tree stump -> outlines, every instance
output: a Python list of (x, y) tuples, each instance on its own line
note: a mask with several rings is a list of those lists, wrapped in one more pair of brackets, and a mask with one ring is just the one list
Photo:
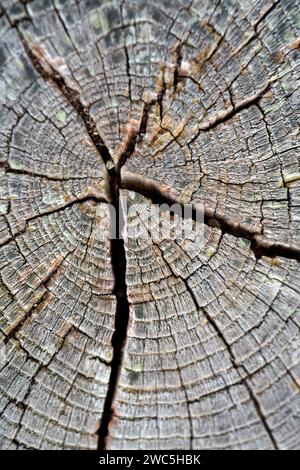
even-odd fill
[[(300, 7), (299, 0), (189, 0), (131, 1), (70, 0), (1, 1), (0, 146), (0, 267), (1, 344), (0, 359), (1, 414), (0, 439), (2, 449), (295, 449), (300, 447), (300, 289), (299, 285), (300, 235), (299, 84)], [(128, 236), (128, 228), (145, 227), (148, 213), (153, 212), (158, 227), (168, 213), (166, 226), (191, 224), (190, 236)], [(190, 208), (189, 217), (162, 210), (160, 204)], [(125, 201), (132, 210), (125, 212)], [(202, 213), (203, 223), (196, 216)]]

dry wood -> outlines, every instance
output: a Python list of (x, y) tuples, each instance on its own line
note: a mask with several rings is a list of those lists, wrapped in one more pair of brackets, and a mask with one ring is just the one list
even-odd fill
[[(300, 0), (212, 0), (110, 0), (0, 0), (0, 271), (0, 448), (5, 449), (154, 449), (300, 449), (300, 216), (299, 116), (300, 112)], [(204, 238), (194, 230), (189, 237), (129, 237), (127, 231), (136, 226), (149, 235), (146, 216), (152, 211), (157, 222), (165, 218), (158, 204), (189, 206), (191, 221), (198, 225), (197, 215), (203, 214)], [(112, 228), (122, 235), (111, 240)], [(125, 199), (132, 209), (129, 216), (125, 210)], [(168, 223), (170, 227), (179, 219), (175, 216)], [(117, 223), (110, 209), (117, 211)]]

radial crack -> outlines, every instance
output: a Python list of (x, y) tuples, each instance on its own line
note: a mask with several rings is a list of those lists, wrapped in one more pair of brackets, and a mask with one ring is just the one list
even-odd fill
[(272, 258), (279, 256), (300, 261), (300, 246), (291, 245), (273, 241), (262, 235), (261, 231), (252, 225), (243, 224), (228, 217), (224, 214), (207, 207), (199, 207), (199, 205), (192, 203), (185, 203), (178, 192), (171, 188), (164, 185), (160, 185), (155, 181), (130, 172), (125, 172), (121, 180), (122, 188), (139, 193), (156, 204), (166, 204), (170, 206), (176, 204), (191, 209), (187, 211), (182, 211), (183, 215), (196, 221), (200, 219), (199, 215), (203, 216), (204, 224), (219, 229), (224, 234), (228, 234), (238, 238), (245, 238), (251, 242), (250, 246), (257, 259), (265, 256)]
[(105, 449), (107, 445), (107, 440), (109, 433), (109, 426), (113, 417), (113, 404), (117, 389), (124, 356), (124, 347), (126, 342), (129, 319), (129, 303), (127, 295), (126, 274), (126, 255), (124, 241), (122, 237), (122, 231), (124, 223), (124, 217), (120, 201), (120, 193), (118, 187), (116, 191), (112, 191), (112, 202), (115, 210), (110, 219), (111, 227), (111, 258), (112, 266), (115, 282), (113, 292), (116, 298), (115, 328), (112, 339), (113, 357), (111, 363), (111, 370), (106, 397), (105, 399), (100, 426), (98, 432), (98, 449), (101, 450)]
[[(29, 217), (20, 222), (24, 224), (17, 233), (13, 233), (8, 221), (7, 219), (8, 228), (11, 233), (11, 237), (7, 239), (2, 243), (0, 243), (0, 247), (4, 246), (8, 244), (17, 237), (21, 235), (26, 232), (27, 227), (29, 223), (44, 216), (50, 215), (51, 214), (60, 212), (66, 209), (75, 205), (90, 201), (101, 203), (107, 203), (107, 200), (104, 198), (89, 194), (75, 199), (66, 203), (61, 206), (50, 209), (34, 215)], [(9, 214), (5, 214), (6, 218)]]
[(179, 81), (180, 75), (180, 71), (182, 60), (183, 55), (182, 52), (182, 47), (181, 43), (178, 43), (175, 48), (174, 53), (174, 60), (175, 64), (173, 80), (173, 86), (174, 94), (177, 90), (177, 86)]
[[(218, 126), (219, 124), (227, 122), (229, 120), (241, 111), (246, 109), (253, 105), (258, 103), (264, 95), (270, 88), (272, 82), (268, 82), (265, 86), (256, 93), (235, 104), (228, 110), (223, 111), (215, 116), (206, 123), (199, 127), (199, 132), (204, 131), (208, 131)], [(193, 141), (199, 134), (191, 140)]]
[(46, 179), (50, 181), (61, 182), (81, 180), (96, 179), (100, 179), (101, 176), (73, 176), (75, 177), (69, 176), (52, 176), (45, 173), (41, 173), (33, 171), (26, 169), (22, 169), (12, 168), (9, 164), (8, 162), (0, 162), (0, 169), (3, 168), (6, 172), (8, 174), (17, 174), (21, 175)]
[[(140, 121), (129, 128), (128, 134), (123, 144), (116, 166), (112, 156), (97, 128), (96, 123), (90, 112), (90, 106), (85, 103), (80, 90), (63, 60), (57, 57), (51, 58), (42, 45), (30, 46), (17, 24), (15, 24), (29, 58), (37, 71), (43, 78), (54, 83), (81, 119), (90, 138), (104, 163), (107, 173), (107, 188), (108, 198), (111, 203), (110, 225), (115, 237), (111, 234), (111, 261), (114, 278), (113, 293), (116, 299), (115, 327), (112, 339), (113, 358), (110, 364), (111, 370), (100, 427), (98, 431), (98, 449), (105, 449), (114, 412), (114, 403), (124, 356), (130, 313), (126, 281), (126, 251), (122, 231), (125, 222), (120, 200), (120, 188), (135, 191), (150, 199), (153, 203), (184, 206), (185, 202), (175, 190), (138, 175), (126, 173), (121, 177), (121, 169), (131, 155), (147, 130), (149, 112), (152, 105), (157, 104), (159, 108), (161, 124), (163, 113), (163, 98), (167, 88), (163, 71), (162, 85), (153, 101), (144, 104)], [(248, 239), (256, 257), (267, 256), (271, 257), (280, 256), (300, 260), (300, 247), (275, 242), (263, 236), (263, 232), (254, 226), (240, 223), (213, 209), (200, 207), (190, 201), (191, 217), (194, 221), (198, 220), (197, 212), (203, 213), (205, 225), (219, 229), (221, 233)], [(209, 119), (198, 127), (198, 133), (190, 143), (203, 131), (208, 131), (229, 120), (241, 111), (259, 102), (262, 97), (270, 88), (272, 80), (258, 93), (237, 103), (231, 102), (231, 107)], [(238, 364), (228, 342), (214, 320), (206, 310), (199, 307), (196, 296), (185, 278), (183, 280), (197, 309), (201, 310), (227, 349), (233, 365), (237, 370), (245, 367)], [(33, 216), (24, 221), (24, 231), (30, 221), (47, 214), (55, 213), (75, 204), (92, 200), (96, 202), (109, 202), (95, 194), (82, 196), (64, 205)], [(241, 378), (247, 388), (249, 396), (255, 406), (257, 413), (275, 448), (277, 445), (257, 397), (251, 387), (248, 378)], [(175, 50), (173, 85), (173, 92), (180, 91), (178, 84), (181, 78), (191, 78), (181, 73), (182, 57), (181, 43)], [(253, 24), (254, 33), (242, 47), (249, 43), (258, 33), (258, 26), (277, 4), (278, 0)], [(131, 91), (130, 56), (125, 44), (126, 71), (128, 76), (129, 97), (131, 102)], [(54, 8), (65, 32), (72, 41), (58, 7), (53, 2)], [(37, 304), (29, 312), (29, 316), (44, 302), (49, 292), (47, 288)], [(226, 35), (220, 35), (217, 45), (206, 60), (210, 60)], [(41, 283), (47, 287), (47, 283), (58, 270), (59, 266)], [(191, 431), (191, 444), (193, 437), (193, 432), (191, 414), (188, 408)], [(21, 322), (13, 331), (14, 335), (24, 322)], [(184, 389), (187, 403), (189, 404), (187, 393)], [(55, 178), (45, 176), (45, 178), (56, 180)], [(181, 377), (181, 387), (185, 387)], [(171, 136), (177, 140), (170, 129)], [(18, 235), (11, 234), (13, 239)], [(87, 255), (86, 249), (83, 260)], [(31, 173), (24, 170), (24, 174)], [(25, 396), (25, 402), (29, 393)], [(26, 4), (27, 0), (21, 1)]]
[[(241, 376), (238, 370), (240, 366), (246, 373), (246, 371), (243, 365), (238, 365), (235, 357), (232, 351), (231, 346), (213, 318), (209, 315), (205, 308), (199, 306), (195, 295), (190, 287), (186, 281), (186, 284), (188, 291), (191, 295), (194, 303), (197, 305), (199, 310), (202, 311), (205, 317), (225, 346), (228, 352), (233, 366), (240, 376)], [(242, 382), (246, 388), (248, 392), (249, 396), (253, 403), (257, 413), (263, 426), (271, 441), (275, 449), (279, 449), (277, 443), (272, 433), (272, 431), (262, 410), (258, 399), (253, 391), (251, 386), (246, 378), (241, 377)]]
[[(187, 291), (188, 292), (197, 311), (199, 311), (203, 313), (206, 319), (223, 343), (227, 350), (232, 364), (240, 377), (241, 381), (240, 382), (245, 386), (254, 405), (257, 413), (275, 449), (278, 449), (278, 447), (271, 430), (261, 408), (260, 404), (247, 379), (247, 378), (242, 377), (239, 371), (239, 366), (247, 375), (247, 372), (243, 365), (238, 365), (232, 350), (231, 346), (213, 318), (211, 316), (204, 307), (200, 307), (196, 296), (193, 290), (190, 286), (187, 279), (182, 276), (176, 274), (176, 273), (165, 257), (163, 251), (156, 242), (154, 244), (159, 250), (163, 259), (166, 263), (174, 277), (181, 280), (184, 284)], [(192, 447), (192, 441), (193, 437), (192, 428), (192, 422), (190, 412), (189, 413), (191, 432), (191, 449)], [(188, 396), (185, 388), (183, 385), (186, 400)], [(187, 401), (188, 410), (191, 402)]]
[(51, 293), (48, 288), (49, 283), (51, 282), (60, 271), (63, 264), (68, 256), (76, 250), (77, 246), (68, 253), (63, 257), (56, 262), (51, 270), (50, 270), (45, 278), (37, 287), (44, 286), (46, 290), (45, 291), (40, 298), (37, 303), (34, 303), (33, 305), (25, 314), (9, 331), (6, 335), (4, 340), (5, 344), (7, 342), (18, 333), (26, 321), (28, 319), (40, 308), (42, 307)]
[(111, 201), (113, 207), (110, 214), (110, 225), (111, 231), (110, 235), (111, 249), (111, 261), (115, 281), (113, 291), (116, 298), (115, 327), (112, 339), (113, 357), (111, 363), (111, 371), (99, 429), (98, 430), (98, 449), (103, 451), (107, 446), (107, 440), (109, 433), (109, 426), (113, 417), (114, 410), (113, 409), (114, 400), (117, 389), (124, 356), (124, 347), (126, 342), (130, 312), (129, 303), (127, 294), (126, 275), (126, 254), (124, 240), (122, 234), (125, 221), (120, 199), (120, 192), (119, 181), (115, 180), (115, 185), (110, 185)]
[(114, 168), (114, 163), (110, 152), (103, 139), (99, 133), (94, 120), (90, 114), (89, 106), (85, 105), (82, 100), (81, 94), (79, 89), (75, 83), (70, 77), (66, 64), (61, 58), (51, 58), (42, 45), (35, 45), (31, 47), (24, 36), (19, 29), (17, 29), (26, 52), (32, 64), (37, 71), (45, 80), (53, 82), (58, 88), (68, 102), (74, 109), (81, 118), (88, 134), (90, 138), (105, 164), (109, 163), (110, 169)]
[(119, 173), (121, 169), (134, 152), (137, 143), (142, 140), (143, 136), (146, 134), (148, 122), (148, 117), (152, 106), (157, 103), (158, 98), (149, 102), (144, 102), (141, 117), (138, 126), (135, 121), (130, 121), (127, 136), (122, 150), (118, 160), (117, 171)]
[[(104, 163), (107, 173), (107, 190), (111, 204), (114, 210), (111, 214), (111, 231), (115, 232), (115, 237), (111, 236), (111, 259), (115, 282), (113, 292), (116, 298), (115, 329), (112, 339), (113, 357), (111, 364), (111, 372), (98, 435), (98, 448), (103, 450), (106, 446), (110, 423), (113, 415), (113, 404), (123, 359), (123, 351), (127, 336), (127, 331), (129, 319), (129, 304), (127, 296), (126, 275), (126, 256), (122, 230), (124, 222), (124, 218), (120, 202), (120, 185), (119, 168), (115, 168), (113, 158), (98, 131), (95, 123), (90, 114), (89, 109), (82, 101), (79, 89), (66, 71), (66, 64), (59, 58), (51, 58), (41, 45), (30, 47), (26, 39), (18, 28), (19, 34), (27, 54), (38, 73), (46, 80), (52, 81), (58, 88), (77, 113), (81, 117), (87, 132)], [(120, 163), (127, 160), (127, 154), (131, 154), (134, 150), (136, 136), (128, 145)], [(93, 195), (82, 199), (81, 202), (93, 199), (97, 202), (107, 202)], [(142, 131), (145, 127), (145, 116), (139, 124)], [(63, 207), (64, 208), (79, 202), (78, 198)], [(48, 213), (56, 212), (62, 208), (48, 211)], [(26, 222), (40, 216), (40, 214), (27, 220)]]

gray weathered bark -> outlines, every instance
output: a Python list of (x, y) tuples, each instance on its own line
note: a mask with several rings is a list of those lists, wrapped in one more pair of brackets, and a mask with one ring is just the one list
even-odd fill
[[(112, 448), (243, 449), (300, 448), (300, 268), (300, 170), (299, 147), (300, 74), (300, 5), (298, 0), (177, 0), (146, 1), (48, 0), (21, 1), (1, 0), (0, 27), (0, 150), (0, 288), (1, 326), (0, 377), (1, 396), (0, 436), (1, 448), (74, 449)], [(113, 223), (108, 203), (112, 204), (120, 217), (120, 229), (144, 223), (149, 209), (160, 215), (156, 203), (189, 203), (192, 219), (204, 203), (204, 247), (198, 237), (157, 240), (126, 237), (110, 241), (109, 231)], [(119, 204), (125, 197), (142, 203), (129, 219)]]

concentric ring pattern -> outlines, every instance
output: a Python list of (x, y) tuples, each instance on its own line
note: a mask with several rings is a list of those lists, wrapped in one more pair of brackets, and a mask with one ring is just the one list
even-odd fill
[[(49, 0), (18, 1), (0, 0), (0, 362), (0, 441), (2, 449), (96, 449), (101, 441), (108, 449), (300, 449), (300, 268), (300, 172), (299, 145), (300, 85), (300, 5), (298, 0), (159, 1)], [(170, 200), (204, 208), (203, 231), (169, 237), (127, 236), (133, 226), (149, 235), (146, 220), (150, 210), (158, 222), (165, 216), (156, 203)], [(126, 283), (118, 282), (117, 257), (110, 239), (111, 215), (109, 203), (117, 201), (132, 208), (123, 224)], [(122, 300), (125, 295), (129, 311), (128, 321), (122, 321)], [(124, 338), (120, 348), (115, 344), (118, 338)]]

